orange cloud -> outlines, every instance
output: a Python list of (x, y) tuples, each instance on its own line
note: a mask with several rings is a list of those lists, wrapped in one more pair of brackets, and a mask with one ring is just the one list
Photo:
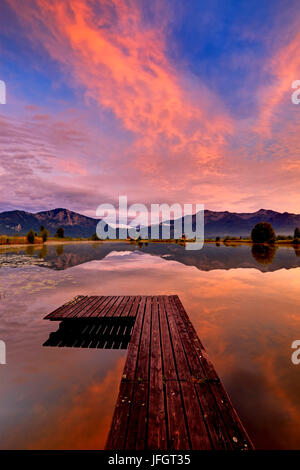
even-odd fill
[[(120, 379), (124, 365), (124, 358), (117, 362), (116, 367), (107, 374), (103, 381), (88, 385), (86, 389), (81, 392), (75, 392), (68, 402), (71, 401), (69, 405), (59, 405), (51, 410), (51, 417), (47, 427), (41, 431), (40, 427), (38, 431), (39, 436), (33, 436), (28, 448), (35, 449), (75, 449), (96, 450), (104, 448), (107, 437), (109, 431), (115, 404), (117, 400)], [(40, 413), (44, 413), (43, 408)]]
[[(282, 46), (279, 50), (275, 52), (271, 59), (267, 61), (265, 68), (268, 73), (273, 77), (272, 84), (266, 87), (262, 92), (262, 103), (260, 109), (260, 115), (256, 127), (257, 131), (263, 135), (270, 136), (272, 123), (278, 118), (282, 120), (282, 111), (278, 110), (279, 105), (284, 105), (289, 106), (292, 110), (291, 97), (293, 91), (291, 86), (294, 81), (300, 78), (300, 57), (299, 53), (300, 41), (300, 33), (296, 30), (289, 41)], [(276, 114), (275, 110), (280, 111)], [(282, 99), (285, 99), (284, 104)]]
[[(140, 154), (151, 151), (152, 155), (160, 151), (158, 159), (163, 158), (164, 151), (177, 155), (188, 155), (193, 162), (207, 163), (220, 158), (220, 150), (224, 144), (226, 134), (232, 132), (232, 123), (229, 116), (220, 111), (220, 104), (215, 103), (214, 110), (210, 109), (211, 94), (203, 87), (199, 96), (187, 88), (167, 57), (165, 38), (162, 30), (145, 24), (138, 3), (131, 0), (125, 2), (117, 0), (98, 3), (97, 17), (90, 3), (83, 0), (61, 1), (56, 0), (50, 3), (44, 0), (35, 0), (20, 10), (16, 0), (10, 0), (10, 4), (14, 7), (22, 22), (30, 26), (31, 34), (35, 40), (39, 39), (52, 57), (60, 62), (68, 74), (72, 74), (71, 80), (85, 87), (87, 99), (92, 99), (99, 107), (111, 110), (126, 129), (136, 135), (135, 154)], [(140, 166), (143, 172), (143, 161)], [(192, 103), (196, 97), (197, 103)]]
[[(56, 142), (54, 150), (59, 156), (54, 165), (55, 183), (61, 186), (57, 192), (66, 204), (78, 193), (77, 201), (89, 193), (83, 209), (91, 211), (104, 197), (114, 201), (121, 192), (134, 202), (154, 202), (165, 201), (204, 202), (208, 208), (219, 210), (256, 210), (264, 206), (278, 210), (298, 211), (299, 191), (297, 182), (299, 146), (299, 106), (292, 105), (290, 98), (292, 81), (300, 77), (300, 59), (296, 52), (300, 37), (292, 27), (279, 42), (281, 46), (265, 63), (261, 78), (268, 76), (273, 81), (266, 86), (254, 88), (259, 110), (246, 118), (235, 119), (226, 109), (221, 97), (217, 97), (189, 72), (184, 63), (176, 66), (169, 57), (166, 33), (168, 27), (166, 16), (160, 11), (161, 23), (145, 21), (139, 1), (133, 0), (104, 0), (98, 1), (72, 0), (33, 0), (24, 4), (20, 10), (18, 0), (6, 0), (14, 10), (34, 47), (43, 47), (54, 61), (60, 64), (69, 85), (83, 93), (89, 106), (85, 148), (79, 145), (75, 152), (65, 148), (66, 142), (77, 142), (76, 136), (59, 122), (45, 138)], [(35, 126), (47, 124), (39, 118)], [(69, 196), (63, 198), (63, 191), (67, 187)]]

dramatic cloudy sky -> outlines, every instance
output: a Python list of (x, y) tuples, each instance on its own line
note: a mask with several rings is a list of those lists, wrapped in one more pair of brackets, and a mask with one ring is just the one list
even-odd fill
[(41, 0), (0, 0), (0, 79), (7, 83), (7, 105), (0, 105), (0, 210), (21, 209), (35, 211), (63, 206), (93, 216), (99, 203), (117, 201), (119, 194), (127, 195), (130, 202), (154, 203), (159, 202), (204, 203), (206, 208), (214, 210), (251, 211), (263, 208), (300, 213), (300, 106), (291, 102), (291, 83), (300, 78), (300, 10), (298, 0), (203, 1), (199, 0)]

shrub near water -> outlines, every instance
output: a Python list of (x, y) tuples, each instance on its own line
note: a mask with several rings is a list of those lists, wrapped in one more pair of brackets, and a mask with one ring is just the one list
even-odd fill
[(64, 238), (64, 229), (61, 227), (59, 227), (56, 232), (55, 237), (58, 238)]
[(256, 224), (251, 233), (251, 238), (254, 243), (275, 243), (276, 237), (275, 231), (274, 230), (271, 224), (267, 222), (261, 222), (257, 224)]
[(49, 236), (49, 231), (42, 225), (41, 224), (40, 231), (40, 235), (42, 238), (43, 242), (46, 242)]
[(91, 236), (91, 240), (96, 241), (100, 240), (98, 236), (97, 237), (97, 233), (95, 233)]
[(27, 238), (28, 243), (33, 244), (35, 240), (35, 235), (33, 231), (34, 230), (30, 230), (27, 234), (26, 238)]

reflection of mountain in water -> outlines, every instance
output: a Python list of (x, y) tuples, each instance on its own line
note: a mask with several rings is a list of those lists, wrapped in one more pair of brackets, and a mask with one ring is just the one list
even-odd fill
[[(94, 260), (99, 260), (104, 259), (107, 255), (113, 251), (118, 252), (125, 251), (137, 251), (155, 256), (163, 257), (166, 261), (171, 260), (206, 271), (217, 269), (250, 268), (254, 268), (263, 272), (272, 271), (284, 268), (288, 269), (299, 267), (300, 263), (299, 250), (297, 252), (291, 247), (272, 248), (266, 247), (251, 247), (246, 245), (234, 246), (229, 246), (210, 244), (206, 244), (201, 250), (193, 251), (186, 250), (185, 247), (176, 244), (158, 243), (137, 244), (124, 242), (116, 243), (118, 242), (108, 243), (97, 244), (69, 244), (53, 246), (53, 245), (46, 246), (31, 253), (33, 264), (38, 265), (57, 270), (62, 270)], [(6, 252), (6, 263), (10, 256), (14, 256), (15, 252)], [(26, 253), (28, 259), (28, 251), (23, 250), (24, 255)], [(19, 256), (23, 251), (18, 250)]]

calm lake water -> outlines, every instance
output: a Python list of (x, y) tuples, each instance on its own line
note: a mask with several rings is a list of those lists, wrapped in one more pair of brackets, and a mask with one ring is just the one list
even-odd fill
[(57, 330), (58, 323), (42, 320), (46, 314), (78, 294), (89, 295), (178, 294), (256, 447), (281, 449), (300, 448), (300, 367), (291, 363), (291, 343), (300, 336), (300, 253), (291, 248), (281, 248), (277, 250), (254, 250), (247, 246), (232, 247), (209, 244), (199, 251), (188, 251), (176, 244), (160, 244), (102, 243), (98, 244), (69, 244), (39, 248), (0, 250), (0, 339), (5, 341), (7, 349), (7, 365), (0, 365), (0, 449), (102, 449), (105, 443), (115, 404), (127, 351), (74, 348), (42, 347), (51, 332)]

